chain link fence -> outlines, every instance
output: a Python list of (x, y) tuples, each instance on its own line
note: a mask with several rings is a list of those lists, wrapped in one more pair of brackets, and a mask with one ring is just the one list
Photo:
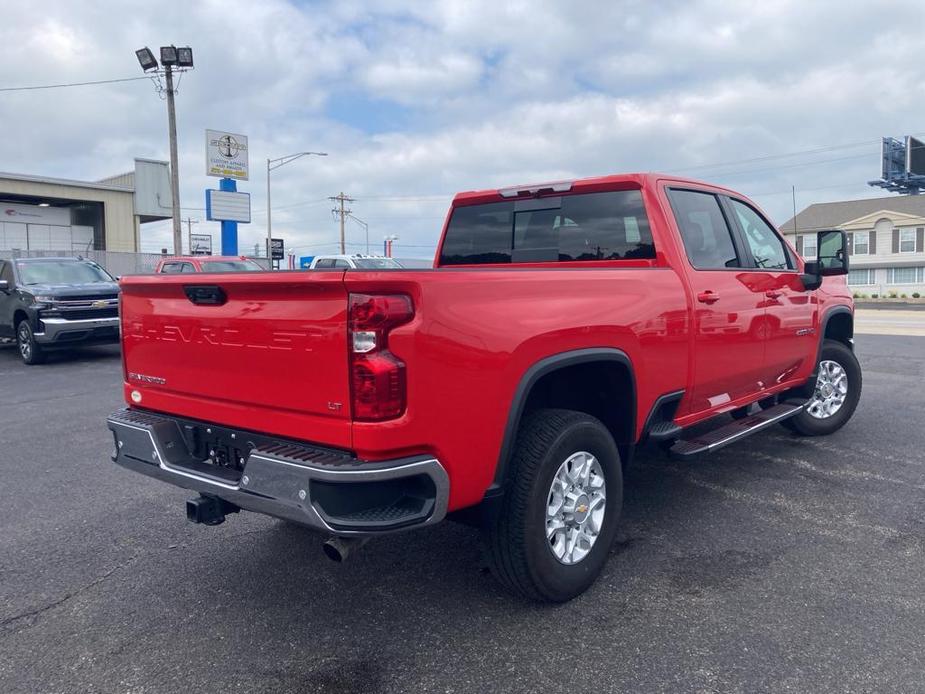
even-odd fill
[[(107, 270), (111, 275), (118, 276), (152, 273), (158, 261), (167, 256), (157, 253), (139, 253), (92, 250), (78, 253), (72, 251), (0, 250), (0, 259), (52, 257), (82, 257), (95, 262)], [(267, 258), (250, 258), (263, 267), (267, 268)]]

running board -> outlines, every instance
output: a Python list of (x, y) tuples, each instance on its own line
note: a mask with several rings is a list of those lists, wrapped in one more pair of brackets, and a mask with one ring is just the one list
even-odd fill
[(674, 457), (688, 457), (716, 450), (769, 427), (774, 424), (800, 413), (805, 405), (789, 402), (779, 404), (739, 420), (735, 420), (718, 428), (687, 440), (680, 440), (671, 447), (670, 452)]

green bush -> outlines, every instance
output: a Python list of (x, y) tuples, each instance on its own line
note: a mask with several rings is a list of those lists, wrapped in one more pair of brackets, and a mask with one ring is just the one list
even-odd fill
[(913, 292), (912, 297), (917, 299), (920, 298), (921, 298), (921, 296), (919, 292)]
[(899, 298), (906, 299), (908, 298), (907, 294), (903, 293), (899, 296), (901, 297)]
[(888, 296), (888, 298), (893, 299), (897, 298), (897, 293), (895, 292), (890, 292)]
[(877, 293), (873, 293), (870, 297), (876, 299), (880, 297), (879, 296)]

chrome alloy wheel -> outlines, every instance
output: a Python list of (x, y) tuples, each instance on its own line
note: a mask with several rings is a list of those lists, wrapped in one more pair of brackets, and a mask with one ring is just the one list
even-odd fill
[(817, 419), (827, 419), (839, 411), (845, 402), (848, 391), (848, 379), (844, 368), (837, 362), (829, 360), (820, 361), (814, 395), (807, 408), (808, 414)]
[(28, 326), (25, 321), (20, 321), (18, 332), (19, 340), (19, 350), (21, 355), (24, 360), (30, 359), (32, 354), (32, 345), (31, 338)]
[(567, 565), (577, 564), (589, 554), (603, 526), (606, 502), (606, 483), (601, 466), (595, 455), (581, 450), (573, 454), (561, 464), (553, 479), (548, 495), (546, 511), (546, 532), (549, 548), (558, 561)]

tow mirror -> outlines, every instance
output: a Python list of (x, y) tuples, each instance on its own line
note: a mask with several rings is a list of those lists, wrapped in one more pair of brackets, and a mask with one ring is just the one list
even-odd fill
[(847, 238), (844, 231), (836, 230), (828, 230), (817, 233), (817, 260), (804, 262), (804, 273), (800, 276), (805, 290), (815, 290), (821, 286), (823, 277), (830, 276), (847, 275), (849, 270), (849, 263), (847, 251)]

